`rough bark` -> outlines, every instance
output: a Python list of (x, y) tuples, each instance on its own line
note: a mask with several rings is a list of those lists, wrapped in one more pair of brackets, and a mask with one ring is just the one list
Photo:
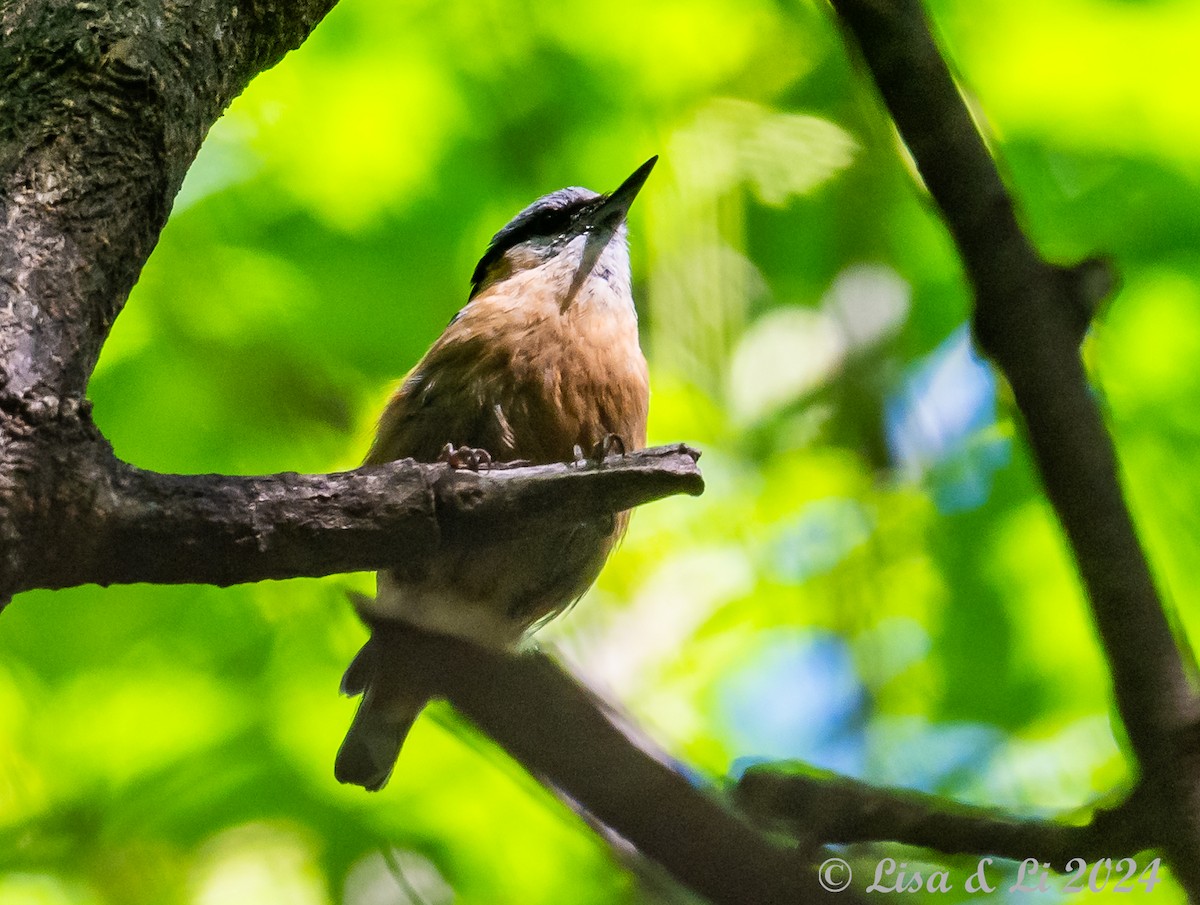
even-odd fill
[(333, 5), (333, 0), (199, 0), (189, 3), (141, 0), (12, 0), (0, 12), (0, 222), (3, 230), (0, 245), (0, 408), (36, 419), (68, 406), (58, 402), (81, 398), (101, 347), (168, 216), (173, 199), (212, 122), (253, 77), (300, 43)]
[(607, 514), (679, 492), (698, 494), (704, 486), (695, 465), (698, 453), (684, 446), (662, 447), (611, 458), (604, 462), (515, 468), (496, 466), (479, 473), (407, 460), (338, 474), (304, 475), (291, 473), (254, 477), (215, 475), (165, 475), (141, 470), (113, 458), (99, 442), (82, 441), (57, 451), (56, 490), (28, 520), (34, 531), (14, 547), (9, 592), (40, 588), (63, 588), (89, 583), (202, 583), (218, 585), (379, 569), (403, 563), (416, 569), (450, 535), (475, 537), (482, 544), (496, 531), (509, 538), (561, 519), (564, 510), (579, 516)]
[(103, 343), (167, 219), (173, 199), (211, 124), (254, 75), (300, 44), (333, 4), (332, 0), (245, 1), (201, 0), (186, 4), (149, 0), (13, 0), (0, 8), (0, 598), (22, 587), (23, 550), (53, 547), (58, 533), (70, 528), (61, 517), (88, 511), (94, 499), (77, 479), (81, 466), (102, 460), (108, 448), (92, 424), (84, 392)]

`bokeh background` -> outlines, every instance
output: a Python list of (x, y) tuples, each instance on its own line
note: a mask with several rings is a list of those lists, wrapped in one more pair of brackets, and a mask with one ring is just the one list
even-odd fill
[[(590, 596), (541, 637), (705, 784), (719, 786), (759, 759), (794, 759), (865, 778), (1037, 814), (1072, 812), (1126, 785), (1129, 775), (1111, 725), (1106, 671), (1062, 537), (1038, 488), (1007, 390), (971, 350), (962, 270), (881, 108), (822, 3), (757, 0), (565, 0), (553, 3), (344, 0), (301, 49), (255, 81), (210, 133), (149, 264), (112, 333), (90, 388), (96, 419), (122, 457), (145, 468), (181, 472), (327, 471), (357, 465), (386, 394), (466, 299), (467, 277), (491, 233), (537, 195), (568, 184), (609, 190), (653, 152), (663, 157), (633, 213), (630, 233), (644, 343), (653, 371), (652, 442), (690, 441), (704, 449), (705, 496), (647, 505)], [(334, 783), (330, 764), (354, 706), (336, 693), (340, 673), (364, 636), (343, 594), (372, 588), (368, 575), (231, 588), (137, 586), (21, 595), (0, 620), (0, 903), (48, 905), (494, 903), (634, 903), (672, 900), (672, 894), (597, 838), (580, 819), (443, 708), (420, 720), (390, 787), (375, 797)], [(1127, 489), (1156, 571), (1182, 625), (1196, 630), (1200, 607), (1194, 583), (1200, 525), (1200, 147), (1200, 7), (1182, 0), (934, 0), (928, 6), (1040, 247), (1057, 261), (1111, 252), (1125, 287), (1088, 336), (1085, 355), (1121, 452)], [(1149, 897), (1183, 901), (1169, 881)]]

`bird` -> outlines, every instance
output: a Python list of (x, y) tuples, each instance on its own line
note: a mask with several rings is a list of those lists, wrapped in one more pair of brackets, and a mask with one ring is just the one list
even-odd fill
[[(497, 463), (550, 464), (645, 447), (649, 398), (648, 368), (639, 344), (626, 225), (628, 211), (658, 159), (647, 160), (611, 193), (601, 194), (579, 187), (563, 188), (538, 198), (495, 233), (474, 270), (468, 300), (396, 390), (384, 410), (364, 464), (376, 465), (404, 458), (478, 469)], [(359, 598), (355, 606), (372, 634), (344, 673), (341, 693), (361, 696), (354, 719), (335, 759), (335, 779), (376, 792), (388, 782), (407, 734), (429, 697), (419, 684), (398, 678), (404, 671), (388, 644), (391, 630), (410, 625), (495, 650), (516, 650), (533, 631), (569, 607), (590, 587), (628, 526), (629, 512), (587, 519), (563, 510), (560, 521), (537, 534), (470, 542), (444, 538), (431, 560), (417, 569), (398, 566), (378, 572), (375, 598)]]

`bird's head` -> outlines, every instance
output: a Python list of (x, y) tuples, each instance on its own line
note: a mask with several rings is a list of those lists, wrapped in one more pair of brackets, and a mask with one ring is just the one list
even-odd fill
[(472, 297), (488, 286), (531, 269), (548, 268), (558, 275), (569, 274), (565, 288), (568, 302), (592, 273), (604, 278), (621, 280), (628, 295), (629, 265), (625, 226), (628, 210), (658, 160), (656, 155), (644, 163), (613, 192), (603, 196), (585, 188), (568, 187), (543, 196), (520, 212), (493, 237), (472, 276)]

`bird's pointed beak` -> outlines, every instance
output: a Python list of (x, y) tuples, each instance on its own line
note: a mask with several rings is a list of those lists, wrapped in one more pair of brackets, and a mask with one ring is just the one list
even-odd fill
[(644, 163), (615, 190), (602, 200), (592, 219), (593, 223), (608, 225), (614, 228), (626, 218), (628, 211), (650, 174), (658, 159), (656, 154)]

